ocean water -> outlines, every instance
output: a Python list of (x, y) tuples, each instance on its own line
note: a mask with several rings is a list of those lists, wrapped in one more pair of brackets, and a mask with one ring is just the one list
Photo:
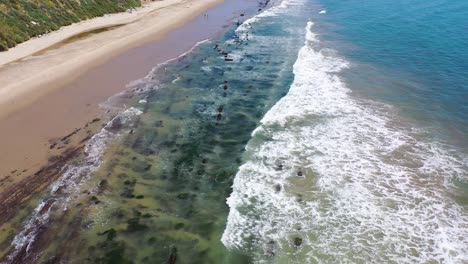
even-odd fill
[(22, 213), (31, 212), (19, 225), (5, 261), (65, 263), (466, 263), (468, 259), (468, 226), (467, 71), (467, 25), (465, 21), (468, 4), (458, 1), (382, 1), (278, 0), (247, 14), (218, 37), (200, 42), (187, 53), (156, 67), (144, 78), (130, 84), (131, 91), (120, 95), (130, 100), (130, 106), (107, 124), (89, 143), (83, 155), (64, 168), (62, 177), (47, 190), (35, 197)]
[(267, 23), (272, 20), (289, 21), (288, 16), (308, 17), (311, 21), (303, 21), (304, 46), (299, 50), (293, 69), (294, 79), (287, 95), (274, 105), (262, 119), (246, 148), (245, 161), (234, 179), (233, 192), (228, 199), (230, 213), (222, 240), (226, 247), (247, 250), (258, 263), (464, 263), (468, 262), (467, 159), (467, 62), (466, 3), (461, 1), (398, 1), (390, 3), (386, 1), (305, 1), (284, 1), (266, 16), (257, 16), (254, 23)]

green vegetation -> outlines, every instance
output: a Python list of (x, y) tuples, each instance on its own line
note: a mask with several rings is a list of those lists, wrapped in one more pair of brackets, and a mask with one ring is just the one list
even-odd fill
[(76, 22), (110, 13), (121, 12), (133, 7), (141, 6), (140, 0), (0, 0), (0, 51), (3, 51), (29, 39), (32, 37), (47, 33), (58, 29), (63, 26), (69, 25)]

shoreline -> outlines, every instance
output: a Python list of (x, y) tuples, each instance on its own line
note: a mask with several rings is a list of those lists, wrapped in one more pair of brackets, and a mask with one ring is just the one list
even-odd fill
[[(42, 38), (36, 38), (20, 44), (5, 53), (0, 53), (0, 79), (2, 83), (0, 90), (0, 120), (6, 117), (17, 110), (27, 106), (42, 96), (74, 80), (89, 68), (100, 64), (124, 51), (150, 41), (159, 39), (169, 32), (181, 26), (211, 7), (222, 2), (224, 0), (205, 0), (201, 1), (189, 0), (166, 0), (161, 2), (155, 2), (132, 13), (119, 13), (84, 21), (65, 27)], [(46, 50), (52, 46), (80, 34), (90, 31), (115, 26), (121, 26), (118, 28), (69, 44), (80, 50), (75, 50), (71, 47), (62, 47), (51, 52), (61, 54), (46, 54), (37, 56), (33, 54)], [(178, 19), (173, 18), (177, 14)]]
[[(238, 1), (228, 0), (225, 3), (209, 10), (210, 15), (215, 13), (219, 18), (214, 18), (208, 23), (206, 18), (198, 14), (196, 19), (164, 36), (164, 40), (157, 39), (150, 43), (141, 45), (124, 52), (91, 69), (87, 69), (75, 82), (80, 84), (70, 87), (66, 86), (61, 89), (52, 90), (47, 96), (42, 96), (28, 107), (13, 114), (13, 118), (0, 119), (0, 131), (4, 132), (2, 125), (7, 121), (17, 119), (14, 123), (18, 124), (23, 120), (17, 116), (35, 118), (42, 115), (34, 110), (39, 110), (49, 102), (61, 101), (56, 99), (66, 96), (71, 100), (74, 93), (83, 93), (80, 89), (96, 81), (97, 77), (122, 76), (118, 73), (123, 69), (114, 66), (124, 64), (124, 70), (133, 72), (117, 82), (97, 82), (106, 87), (110, 87), (114, 84), (119, 84), (99, 96), (106, 100), (94, 99), (98, 103), (86, 107), (95, 109), (93, 111), (74, 113), (82, 119), (73, 121), (66, 134), (64, 129), (51, 128), (56, 133), (64, 133), (59, 137), (51, 138), (44, 147), (49, 150), (63, 149), (63, 153), (53, 156), (47, 151), (48, 161), (45, 166), (38, 167), (38, 170), (29, 169), (25, 174), (18, 177), (17, 182), (8, 189), (2, 190), (2, 176), (0, 173), (0, 196), (5, 198), (6, 203), (0, 207), (0, 211), (4, 213), (0, 219), (0, 226), (8, 226), (8, 222), (16, 215), (20, 205), (25, 203), (35, 193), (45, 190), (49, 185), (61, 176), (63, 165), (83, 154), (83, 149), (91, 137), (111, 120), (115, 112), (103, 113), (102, 103), (111, 103), (105, 109), (111, 109), (115, 106), (125, 106), (132, 94), (131, 87), (132, 82), (147, 77), (149, 70), (162, 64), (169, 63), (192, 52), (197, 46), (221, 32), (234, 21), (234, 14), (239, 14), (240, 9), (230, 9), (234, 6), (239, 7), (248, 6), (249, 0)], [(146, 58), (159, 48), (163, 51), (171, 51), (160, 56), (156, 56), (147, 62), (137, 70), (133, 69), (134, 63)], [(40, 211), (41, 215), (51, 208), (54, 200), (50, 200)], [(88, 96), (95, 96), (96, 90), (90, 89)], [(3, 237), (6, 233), (0, 233), (0, 237), (9, 241), (12, 237)], [(18, 258), (29, 257), (22, 254), (20, 249)], [(31, 130), (23, 129), (26, 135), (30, 135)], [(53, 124), (51, 120), (45, 120), (46, 125)], [(178, 45), (176, 49), (172, 47), (174, 40)], [(72, 118), (63, 112), (62, 117)], [(0, 136), (0, 145), (4, 142)], [(204, 28), (208, 24), (212, 28)], [(28, 124), (28, 126), (34, 127), (34, 124)], [(41, 234), (37, 233), (40, 241)], [(154, 61), (161, 61), (155, 65)], [(118, 102), (111, 102), (116, 98)], [(57, 123), (63, 123), (60, 119)], [(4, 161), (1, 156), (0, 161)], [(36, 246), (40, 244), (34, 245), (34, 251)]]
[[(49, 163), (50, 156), (60, 156), (66, 149), (57, 150), (51, 148), (55, 141), (84, 126), (94, 119), (102, 116), (103, 110), (100, 105), (113, 95), (126, 90), (126, 85), (131, 81), (145, 76), (153, 65), (168, 60), (164, 56), (174, 57), (190, 47), (190, 41), (197, 41), (187, 38), (188, 48), (182, 43), (173, 49), (165, 51), (162, 46), (158, 56), (147, 62), (151, 67), (135, 67), (131, 64), (139, 64), (148, 57), (145, 50), (134, 59), (133, 49), (137, 50), (144, 45), (157, 45), (178, 29), (223, 0), (196, 1), (192, 0), (168, 0), (164, 9), (154, 11), (136, 21), (112, 30), (92, 35), (49, 51), (42, 55), (28, 58), (0, 67), (0, 80), (3, 85), (0, 89), (0, 144), (4, 150), (0, 154), (0, 191), (5, 191)], [(176, 14), (180, 19), (172, 19)], [(73, 147), (73, 143), (66, 147)]]

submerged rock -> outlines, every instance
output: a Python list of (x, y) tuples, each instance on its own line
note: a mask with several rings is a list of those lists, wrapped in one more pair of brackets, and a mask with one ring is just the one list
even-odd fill
[(276, 184), (275, 186), (275, 190), (276, 192), (280, 192), (282, 188), (280, 184)]
[(106, 235), (107, 235), (107, 236), (106, 240), (109, 241), (113, 240), (116, 236), (116, 232), (117, 233), (115, 229), (111, 228), (111, 229), (105, 231), (101, 233), (98, 233), (99, 236)]
[(178, 223), (174, 225), (174, 228), (177, 230), (181, 229), (186, 225), (183, 223)]
[(300, 247), (302, 245), (303, 241), (303, 239), (299, 237), (295, 237), (297, 238), (294, 238), (294, 244), (296, 247)]
[(127, 221), (127, 231), (133, 232), (146, 230), (149, 227), (145, 225), (140, 223), (140, 219), (137, 217), (133, 218), (132, 218)]
[(189, 196), (189, 194), (187, 193), (181, 193), (177, 195), (177, 198), (183, 200), (187, 199)]

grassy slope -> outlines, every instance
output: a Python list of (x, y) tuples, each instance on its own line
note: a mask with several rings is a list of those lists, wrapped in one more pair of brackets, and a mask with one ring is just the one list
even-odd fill
[(62, 26), (68, 25), (76, 22), (110, 13), (122, 12), (132, 7), (136, 7), (141, 5), (140, 0), (0, 0), (0, 51), (6, 50), (33, 37), (59, 29)]

